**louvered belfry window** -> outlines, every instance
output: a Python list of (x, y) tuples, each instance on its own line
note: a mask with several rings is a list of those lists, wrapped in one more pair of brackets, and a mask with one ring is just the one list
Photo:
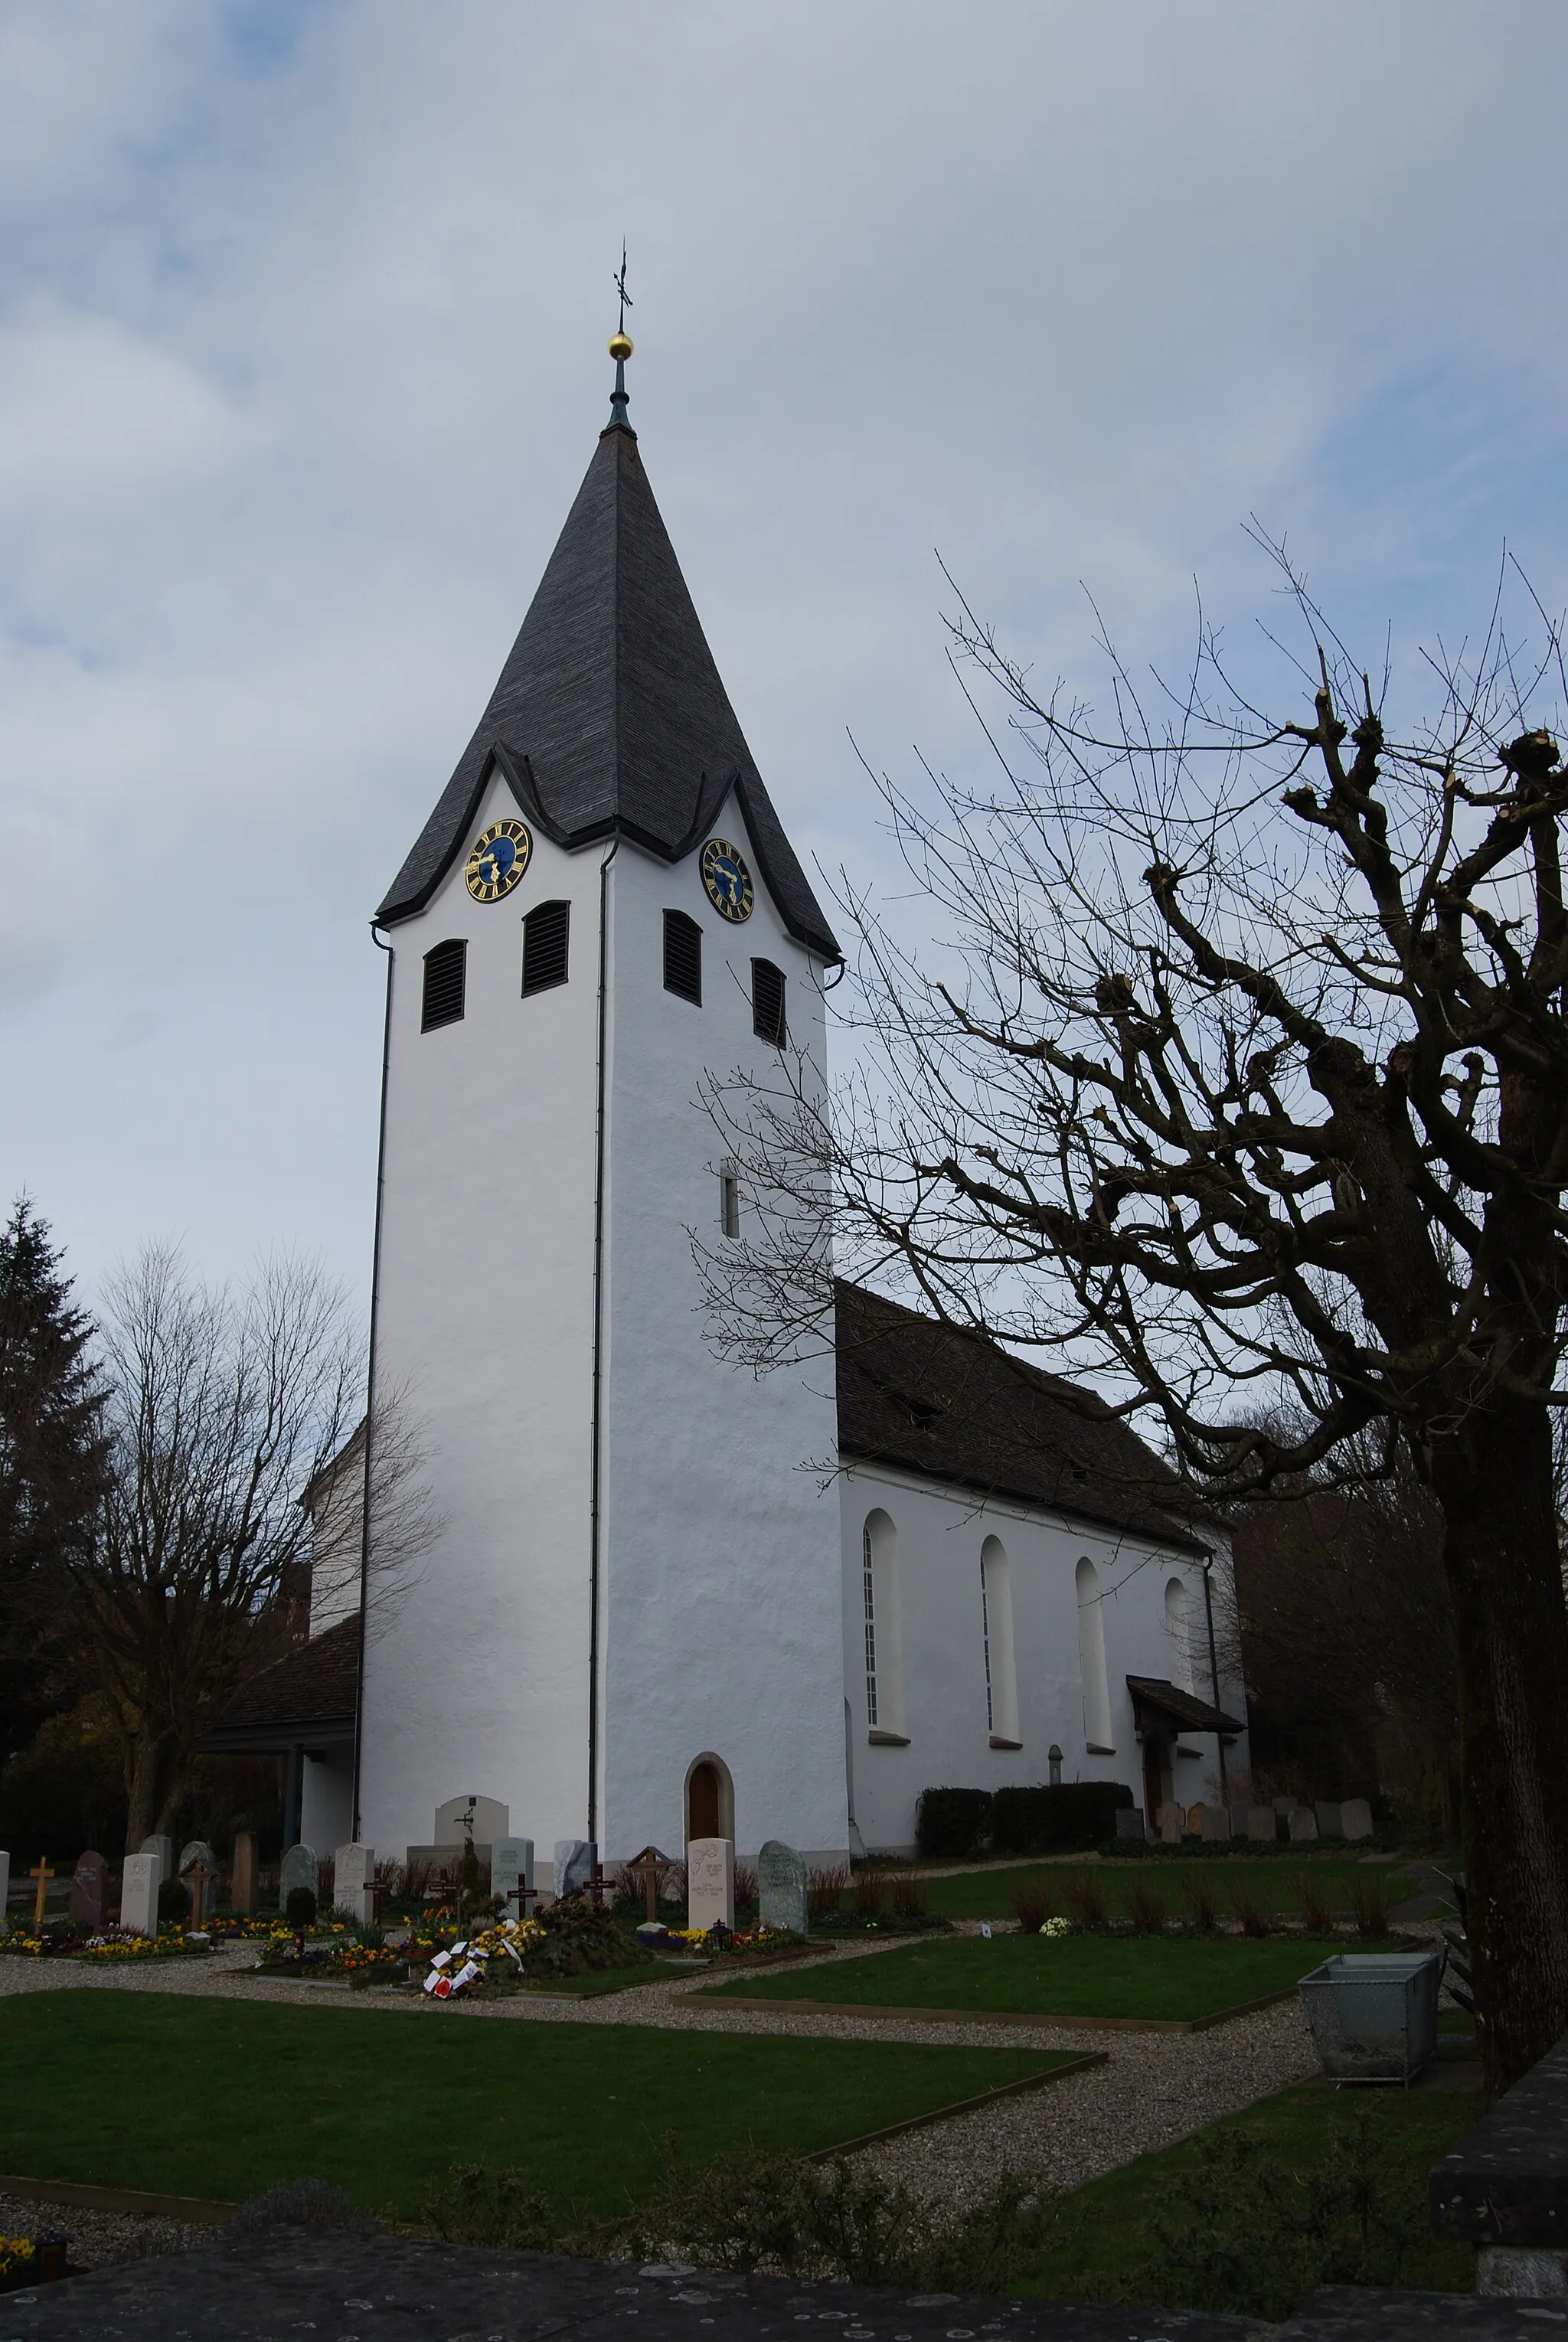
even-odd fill
[(570, 902), (554, 899), (536, 906), (524, 918), (524, 950), (522, 992), (524, 996), (567, 982)]
[(702, 929), (696, 922), (679, 910), (666, 909), (664, 913), (664, 988), (699, 1006), (702, 999)]
[(787, 1043), (784, 973), (774, 964), (764, 959), (754, 959), (752, 963), (754, 1016), (754, 1030), (757, 1036), (782, 1049)]
[(443, 941), (424, 956), (422, 1006), (422, 1032), (463, 1019), (464, 1013), (466, 942), (460, 938)]

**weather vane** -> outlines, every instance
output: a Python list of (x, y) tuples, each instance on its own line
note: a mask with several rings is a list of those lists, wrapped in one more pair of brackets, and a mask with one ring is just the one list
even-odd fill
[(620, 303), (618, 327), (608, 345), (609, 355), (614, 359), (616, 367), (615, 385), (611, 396), (611, 427), (619, 426), (631, 431), (627, 415), (628, 395), (625, 388), (624, 363), (633, 354), (634, 343), (625, 331), (625, 312), (634, 305), (625, 286), (626, 252), (624, 241), (621, 266), (614, 278)]

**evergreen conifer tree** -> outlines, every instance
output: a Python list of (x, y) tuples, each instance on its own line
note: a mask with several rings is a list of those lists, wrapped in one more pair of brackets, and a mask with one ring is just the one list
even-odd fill
[(71, 1299), (71, 1280), (62, 1271), (63, 1252), (51, 1244), (49, 1226), (23, 1195), (0, 1234), (0, 1762), (28, 1742), (45, 1717), (75, 1696), (62, 1627), (66, 1563), (91, 1537), (103, 1487), (105, 1450), (100, 1423), (101, 1394), (90, 1355), (93, 1324)]

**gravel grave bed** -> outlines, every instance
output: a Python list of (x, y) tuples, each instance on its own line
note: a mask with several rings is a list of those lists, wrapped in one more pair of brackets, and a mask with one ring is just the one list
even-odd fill
[(214, 2240), (214, 2228), (156, 2217), (115, 2214), (35, 2201), (0, 2193), (0, 2233), (8, 2236), (65, 2236), (68, 2240), (68, 2265), (73, 2273), (209, 2246)]

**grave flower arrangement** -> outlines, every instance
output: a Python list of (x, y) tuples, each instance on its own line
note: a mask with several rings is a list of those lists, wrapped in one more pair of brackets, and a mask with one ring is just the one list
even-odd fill
[(61, 2237), (0, 2237), (0, 2291), (11, 2291), (40, 2283), (61, 2279), (66, 2273), (66, 2241)]

